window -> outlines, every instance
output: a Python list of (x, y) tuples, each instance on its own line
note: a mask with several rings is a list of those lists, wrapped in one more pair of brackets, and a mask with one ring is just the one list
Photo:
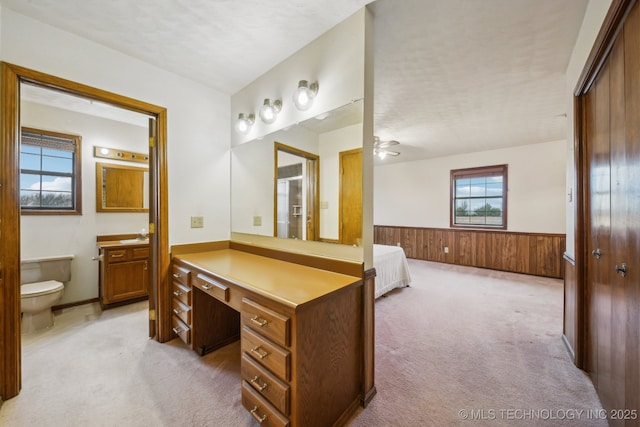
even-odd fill
[(493, 228), (500, 229), (507, 229), (507, 165), (492, 166), (466, 169), (451, 170), (451, 227)]
[(82, 210), (81, 201), (81, 158), (80, 145), (81, 137), (29, 128), (22, 128), (21, 134), (20, 157), (20, 202), (22, 214), (81, 214)]

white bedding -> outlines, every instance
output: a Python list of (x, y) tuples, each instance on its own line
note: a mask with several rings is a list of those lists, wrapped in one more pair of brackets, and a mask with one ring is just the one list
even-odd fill
[(396, 288), (405, 287), (409, 286), (411, 280), (408, 263), (402, 247), (374, 244), (373, 253), (373, 263), (376, 271), (375, 284), (375, 299)]

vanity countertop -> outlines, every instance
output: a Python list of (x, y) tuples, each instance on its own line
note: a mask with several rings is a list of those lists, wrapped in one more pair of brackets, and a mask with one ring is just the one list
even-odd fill
[(221, 278), (271, 299), (278, 301), (295, 309), (300, 306), (337, 291), (352, 286), (357, 286), (362, 283), (359, 277), (351, 276), (280, 260), (232, 249), (219, 250), (177, 255), (173, 257), (204, 272), (209, 272)]
[(102, 241), (98, 241), (97, 244), (99, 248), (110, 248), (122, 246), (130, 247), (133, 246), (149, 246), (149, 239), (144, 240), (132, 239), (127, 239), (125, 240)]

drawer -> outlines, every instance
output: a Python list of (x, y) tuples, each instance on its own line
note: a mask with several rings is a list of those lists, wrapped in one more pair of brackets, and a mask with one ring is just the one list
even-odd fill
[(241, 361), (241, 373), (242, 379), (252, 386), (254, 390), (264, 397), (277, 409), (285, 415), (289, 415), (290, 390), (290, 386), (277, 378), (246, 354), (243, 354)]
[(172, 328), (173, 332), (177, 334), (187, 345), (191, 345), (191, 331), (189, 327), (176, 316), (174, 315), (172, 318)]
[(290, 320), (289, 318), (259, 304), (247, 298), (243, 298), (241, 313), (243, 323), (249, 326), (263, 335), (284, 346), (290, 346)]
[(268, 369), (274, 374), (286, 381), (290, 381), (290, 352), (284, 349), (253, 331), (245, 325), (243, 325), (241, 335), (241, 347), (242, 351), (249, 355), (255, 360)]
[(242, 381), (242, 404), (251, 414), (254, 418), (261, 426), (274, 427), (286, 427), (290, 425), (289, 420), (281, 414), (255, 391), (246, 381)]
[(135, 259), (145, 259), (149, 258), (149, 248), (147, 247), (141, 247), (137, 248), (133, 248), (131, 249), (132, 253), (132, 258)]
[(173, 265), (172, 270), (172, 275), (175, 280), (189, 288), (190, 286), (190, 282), (191, 274), (190, 270), (186, 269), (186, 268), (175, 265)]
[(174, 299), (177, 299), (183, 303), (188, 306), (192, 306), (191, 299), (191, 289), (176, 281), (172, 281), (172, 294)]
[(127, 261), (129, 258), (129, 254), (127, 249), (114, 249), (110, 250), (107, 250), (104, 258), (107, 263)]
[(173, 313), (177, 316), (184, 322), (188, 325), (192, 325), (191, 320), (191, 307), (184, 304), (174, 297), (172, 300), (172, 309)]
[(229, 287), (210, 277), (202, 274), (198, 274), (193, 280), (194, 285), (204, 291), (208, 294), (216, 298), (221, 301), (225, 302), (229, 302)]

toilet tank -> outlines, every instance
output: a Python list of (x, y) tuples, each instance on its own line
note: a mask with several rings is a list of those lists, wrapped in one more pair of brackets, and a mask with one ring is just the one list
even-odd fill
[(64, 255), (62, 256), (55, 256), (21, 260), (21, 284), (37, 282), (49, 280), (55, 280), (64, 283), (70, 282), (71, 276), (71, 262), (75, 256), (71, 255)]

